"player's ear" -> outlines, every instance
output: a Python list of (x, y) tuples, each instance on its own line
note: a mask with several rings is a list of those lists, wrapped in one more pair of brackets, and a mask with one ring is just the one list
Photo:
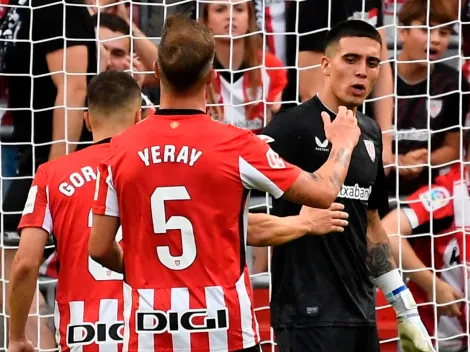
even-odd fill
[(322, 71), (325, 76), (329, 76), (330, 75), (331, 61), (329, 57), (325, 56), (323, 56), (321, 60), (321, 67)]
[(85, 111), (84, 114), (85, 123), (86, 127), (89, 132), (92, 132), (92, 128), (90, 122), (90, 117), (88, 111)]
[(399, 39), (402, 43), (403, 42), (409, 30), (408, 28), (400, 28), (398, 31)]
[(142, 109), (140, 109), (136, 112), (135, 119), (135, 124), (136, 124), (142, 120)]
[(207, 74), (205, 79), (205, 83), (208, 87), (209, 86), (215, 81), (216, 77), (216, 71), (214, 69), (210, 69)]
[(154, 73), (156, 78), (160, 80), (160, 74), (157, 62), (156, 60), (153, 64)]

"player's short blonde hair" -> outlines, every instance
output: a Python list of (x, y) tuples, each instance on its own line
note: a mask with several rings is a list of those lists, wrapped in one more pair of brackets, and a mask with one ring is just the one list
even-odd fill
[(160, 74), (160, 79), (173, 90), (179, 92), (184, 92), (192, 89), (196, 86), (202, 86), (204, 83), (204, 78), (212, 67), (215, 54), (215, 43), (213, 35), (207, 27), (202, 24), (183, 15), (169, 16), (165, 22), (161, 40), (159, 46), (157, 63)]

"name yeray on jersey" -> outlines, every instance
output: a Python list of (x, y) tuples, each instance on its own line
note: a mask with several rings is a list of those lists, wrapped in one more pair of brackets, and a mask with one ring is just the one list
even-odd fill
[(200, 157), (202, 155), (202, 151), (187, 146), (183, 146), (179, 149), (173, 145), (165, 145), (163, 146), (157, 145), (155, 146), (147, 147), (142, 150), (138, 151), (138, 155), (145, 165), (146, 166), (150, 166), (151, 164), (168, 163), (182, 163), (187, 164), (192, 167)]

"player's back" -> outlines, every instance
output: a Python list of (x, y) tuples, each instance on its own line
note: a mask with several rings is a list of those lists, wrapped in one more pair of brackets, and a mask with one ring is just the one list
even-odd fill
[[(100, 347), (96, 343), (109, 343), (116, 349), (116, 341), (122, 341), (122, 275), (108, 271), (88, 256), (88, 244), (89, 234), (92, 223), (92, 208), (97, 170), (97, 166), (109, 148), (109, 139), (103, 142), (47, 163), (40, 166), (32, 186), (19, 228), (40, 226), (54, 236), (58, 260), (58, 280), (56, 294), (55, 323), (60, 335), (60, 344), (63, 351), (78, 345), (85, 351), (99, 351)], [(101, 328), (94, 323), (101, 323)]]
[[(166, 318), (158, 317), (159, 324), (150, 324), (146, 317), (130, 314), (130, 328), (160, 334), (170, 331), (172, 337), (139, 334), (139, 344), (130, 342), (130, 350), (142, 350), (144, 335), (151, 349), (165, 339), (185, 350), (190, 345), (195, 350), (229, 349), (235, 350), (253, 346), (258, 341), (257, 326), (251, 305), (251, 288), (245, 260), (245, 251), (247, 228), (247, 196), (251, 188), (267, 189), (279, 197), (294, 181), (299, 173), (286, 166), (285, 173), (275, 168), (278, 159), (271, 155), (269, 146), (250, 132), (213, 121), (206, 115), (201, 113), (196, 115), (156, 115), (148, 118), (116, 138), (111, 143), (112, 157), (109, 161), (111, 177), (116, 194), (123, 233), (125, 280), (132, 290), (132, 309), (154, 311), (148, 314), (164, 314)], [(192, 309), (201, 309), (195, 313), (199, 318), (177, 316), (172, 318), (170, 311), (189, 315)], [(202, 330), (210, 333), (192, 335), (190, 341), (189, 330)], [(176, 330), (188, 330), (181, 333), (176, 338)], [(108, 193), (106, 203), (110, 203), (112, 197)], [(207, 313), (210, 318), (203, 321), (202, 316)]]

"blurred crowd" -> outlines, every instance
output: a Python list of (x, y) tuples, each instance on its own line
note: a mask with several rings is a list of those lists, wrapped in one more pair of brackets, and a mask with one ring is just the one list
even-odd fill
[[(463, 132), (468, 121), (470, 66), (470, 23), (470, 0), (306, 0), (302, 2), (282, 0), (206, 1), (170, 2), (140, 5), (138, 1), (90, 0), (0, 0), (0, 94), (2, 187), (3, 195), (2, 228), (5, 248), (4, 279), (8, 280), (9, 270), (18, 240), (15, 232), (35, 170), (41, 164), (91, 144), (91, 135), (83, 123), (87, 84), (94, 75), (105, 70), (129, 71), (142, 89), (142, 108), (145, 116), (153, 114), (159, 103), (158, 82), (153, 73), (159, 42), (143, 19), (149, 8), (163, 9), (160, 16), (183, 12), (202, 21), (216, 36), (215, 80), (207, 92), (208, 112), (214, 119), (259, 133), (277, 112), (313, 98), (322, 84), (321, 63), (325, 33), (333, 24), (350, 19), (363, 19), (378, 28), (383, 39), (382, 65), (378, 82), (362, 110), (378, 122), (383, 132), (383, 162), (388, 179), (391, 208), (423, 186), (430, 185), (464, 159)], [(252, 274), (268, 271), (268, 249), (253, 250)], [(41, 348), (55, 347), (52, 330), (44, 319), (41, 328)], [(44, 275), (53, 278), (55, 261), (52, 248), (45, 254)], [(45, 298), (41, 293), (30, 311), (45, 307)], [(37, 336), (37, 323), (31, 323), (31, 331)], [(444, 195), (435, 193), (430, 201), (438, 200)], [(321, 148), (324, 142), (316, 139), (317, 146)], [(384, 217), (391, 209), (381, 209)]]

